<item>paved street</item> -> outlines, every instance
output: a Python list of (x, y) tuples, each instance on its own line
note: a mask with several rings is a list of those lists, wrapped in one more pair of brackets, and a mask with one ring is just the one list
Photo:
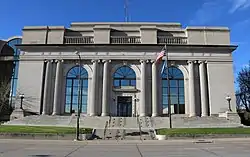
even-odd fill
[(61, 157), (128, 157), (202, 157), (237, 157), (235, 156), (244, 157), (249, 157), (250, 151), (249, 142), (250, 144), (250, 139), (217, 139), (215, 140), (208, 140), (204, 141), (192, 140), (183, 140), (161, 141), (118, 141), (90, 141), (86, 142), (62, 141), (47, 141), (41, 140), (37, 141), (33, 140), (0, 140), (0, 156), (7, 157), (33, 157), (54, 157), (52, 156)]

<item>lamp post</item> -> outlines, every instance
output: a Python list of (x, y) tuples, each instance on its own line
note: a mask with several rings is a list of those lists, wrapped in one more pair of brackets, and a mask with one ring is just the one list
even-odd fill
[(231, 97), (228, 95), (226, 98), (227, 102), (228, 100), (228, 105), (229, 111), (233, 111), (231, 109), (230, 100), (231, 102)]
[(19, 96), (21, 100), (20, 105), (20, 109), (23, 109), (23, 104), (24, 94), (20, 94)]
[(79, 66), (79, 69), (78, 74), (79, 72), (78, 79), (78, 100), (77, 115), (76, 134), (76, 140), (79, 141), (80, 139), (79, 134), (80, 136), (80, 112), (81, 96), (81, 57), (79, 52), (77, 51), (74, 53), (78, 56), (79, 60), (79, 64), (78, 62)]

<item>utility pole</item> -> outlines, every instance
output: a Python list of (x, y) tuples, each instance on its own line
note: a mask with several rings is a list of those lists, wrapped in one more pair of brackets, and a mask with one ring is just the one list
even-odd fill
[(168, 68), (166, 68), (167, 72), (167, 82), (168, 86), (167, 84), (168, 88), (168, 92), (167, 90), (168, 94), (167, 93), (168, 102), (168, 107), (169, 121), (169, 128), (172, 128), (172, 122), (171, 107), (171, 100), (170, 96), (171, 96), (170, 92), (171, 92), (170, 88), (170, 84), (169, 71), (169, 57), (168, 50), (166, 47), (166, 57), (167, 63), (166, 67)]
[(125, 22), (128, 22), (129, 21), (129, 17), (128, 6), (128, 0), (124, 0), (124, 12), (125, 18)]

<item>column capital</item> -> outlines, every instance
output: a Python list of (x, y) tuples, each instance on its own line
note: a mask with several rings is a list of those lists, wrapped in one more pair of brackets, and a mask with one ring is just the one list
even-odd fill
[(99, 61), (94, 59), (90, 61), (93, 63), (95, 63)]
[(43, 61), (46, 63), (50, 63), (48, 62), (52, 63), (54, 61), (52, 60), (47, 59)]
[(189, 64), (194, 63), (196, 62), (192, 60), (188, 60), (187, 63)]
[(201, 64), (207, 63), (207, 61), (205, 60), (199, 60), (198, 63)]
[(112, 61), (108, 59), (105, 60), (102, 60), (103, 64), (104, 63), (108, 62), (109, 63)]
[(150, 60), (151, 63), (156, 63), (156, 60)]
[(143, 59), (142, 60), (141, 58), (140, 63), (145, 63), (143, 62), (148, 63), (149, 63), (149, 60)]
[(57, 59), (53, 62), (58, 63), (63, 63), (64, 61), (65, 60)]

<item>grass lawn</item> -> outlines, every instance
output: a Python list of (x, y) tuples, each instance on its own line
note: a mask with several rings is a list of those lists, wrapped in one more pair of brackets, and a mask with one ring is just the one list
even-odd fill
[[(0, 133), (37, 133), (54, 134), (75, 134), (76, 130), (76, 128), (70, 127), (62, 127), (38, 126), (10, 126), (0, 125)], [(86, 128), (81, 128), (80, 131), (80, 133), (84, 134), (85, 133), (91, 133), (92, 131), (92, 129)]]
[(157, 130), (157, 134), (163, 135), (174, 136), (186, 136), (199, 135), (203, 135), (220, 134), (233, 134), (231, 135), (240, 134), (249, 134), (250, 136), (250, 128), (175, 128), (171, 129), (159, 129)]

